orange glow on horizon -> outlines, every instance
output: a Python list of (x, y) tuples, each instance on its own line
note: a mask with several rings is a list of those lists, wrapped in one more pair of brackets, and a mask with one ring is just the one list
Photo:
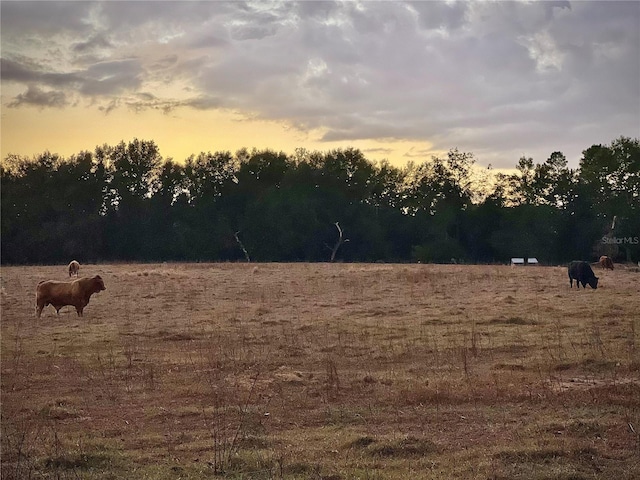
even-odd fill
[[(312, 151), (327, 151), (338, 148), (354, 147), (359, 149), (372, 161), (389, 160), (394, 166), (405, 166), (409, 160), (420, 162), (442, 152), (431, 151), (431, 146), (425, 142), (360, 140), (345, 142), (320, 142), (322, 131), (301, 132), (282, 123), (243, 118), (237, 113), (221, 111), (205, 111), (181, 109), (166, 114), (155, 110), (136, 112), (121, 108), (106, 114), (99, 111), (94, 107), (77, 107), (64, 109), (10, 108), (2, 107), (2, 114), (0, 155), (4, 159), (9, 153), (30, 157), (47, 151), (66, 157), (85, 151), (92, 151), (99, 145), (116, 145), (122, 141), (128, 142), (135, 138), (154, 141), (158, 146), (163, 158), (182, 162), (191, 155), (196, 155), (202, 152), (229, 151), (234, 153), (241, 148), (269, 149), (293, 154), (296, 148), (302, 147)], [(423, 152), (414, 157), (405, 156), (411, 152)]]

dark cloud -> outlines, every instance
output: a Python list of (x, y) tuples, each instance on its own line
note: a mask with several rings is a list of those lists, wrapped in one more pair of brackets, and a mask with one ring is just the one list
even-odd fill
[(218, 98), (209, 96), (199, 96), (194, 98), (186, 100), (183, 103), (184, 106), (189, 106), (194, 108), (200, 110), (216, 109), (221, 107), (225, 104)]
[(52, 87), (67, 87), (75, 85), (82, 80), (76, 73), (61, 73), (46, 71), (45, 66), (33, 64), (22, 63), (14, 60), (2, 58), (1, 60), (0, 74), (3, 81), (15, 82), (26, 84), (40, 84)]
[(10, 81), (24, 83), (30, 83), (41, 76), (40, 72), (36, 72), (31, 68), (17, 61), (5, 58), (0, 58), (0, 74), (3, 81)]
[(72, 93), (78, 93), (90, 96), (115, 94), (130, 90), (134, 90), (140, 86), (142, 82), (141, 77), (142, 69), (139, 62), (135, 59), (131, 59), (96, 63), (83, 70), (63, 72), (44, 71), (44, 66), (39, 67), (31, 67), (12, 60), (2, 58), (2, 80), (28, 84), (38, 84), (42, 86), (63, 88), (67, 88)]
[(16, 96), (7, 106), (11, 108), (15, 108), (23, 106), (32, 106), (43, 107), (60, 108), (70, 105), (64, 92), (56, 91), (45, 91), (35, 86), (29, 86), (27, 91)]
[(222, 107), (222, 103), (218, 98), (200, 96), (184, 100), (165, 99), (159, 98), (153, 94), (148, 92), (141, 92), (131, 96), (117, 98), (99, 106), (98, 109), (107, 115), (118, 108), (127, 108), (136, 112), (141, 112), (147, 110), (156, 110), (168, 114), (179, 108), (187, 107), (202, 110), (207, 110)]

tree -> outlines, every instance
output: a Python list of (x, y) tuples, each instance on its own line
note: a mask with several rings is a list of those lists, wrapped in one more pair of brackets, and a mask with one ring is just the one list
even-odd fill
[(637, 238), (640, 234), (640, 140), (620, 137), (607, 146), (599, 145), (594, 145), (583, 152), (583, 156), (580, 162), (579, 181), (584, 195), (591, 199), (595, 215), (600, 225), (600, 239), (604, 233), (608, 233), (614, 217), (618, 219), (618, 230), (614, 232), (615, 237), (623, 239), (632, 239), (632, 241), (621, 241), (620, 246), (627, 260), (637, 259), (640, 255), (640, 246), (633, 239)]
[(476, 186), (473, 178), (475, 159), (472, 154), (460, 152), (456, 149), (451, 149), (445, 159), (435, 156), (419, 165), (408, 164), (405, 172), (404, 211), (408, 214), (414, 216), (421, 232), (413, 249), (413, 256), (416, 260), (446, 262), (463, 257), (465, 252), (463, 246), (463, 225), (464, 213), (472, 204), (473, 197), (482, 193)]
[(562, 261), (595, 255), (604, 235), (620, 244), (618, 250), (625, 259), (638, 260), (640, 229), (640, 141), (622, 137), (607, 145), (594, 145), (584, 151), (579, 170), (569, 170), (565, 156), (556, 150), (543, 164), (535, 164), (531, 158), (521, 157), (514, 175), (496, 175), (488, 188), (486, 180), (492, 172), (476, 169), (474, 155), (455, 150), (420, 163), (398, 168), (386, 161), (370, 162), (361, 151), (351, 148), (320, 152), (297, 149), (293, 156), (270, 150), (204, 153), (187, 158), (184, 164), (163, 158), (154, 142), (137, 140), (96, 147), (94, 152), (81, 152), (68, 158), (46, 152), (31, 159), (12, 155), (0, 162), (2, 261), (22, 263), (78, 260), (236, 260), (244, 258), (236, 235), (256, 261), (327, 261), (326, 245), (335, 245), (335, 223), (348, 231), (349, 243), (338, 251), (344, 261), (409, 260), (448, 262), (453, 258), (480, 261), (504, 261), (514, 255), (540, 255), (543, 261)]
[(562, 209), (566, 208), (575, 192), (576, 180), (576, 173), (567, 167), (567, 158), (560, 152), (553, 152), (549, 158), (543, 163), (535, 166), (532, 185), (536, 204), (552, 205)]
[(535, 168), (533, 158), (522, 156), (519, 160), (516, 166), (518, 173), (508, 176), (509, 188), (508, 196), (514, 205), (532, 205), (537, 203), (538, 192), (534, 183), (535, 175)]
[(123, 259), (137, 259), (150, 260), (153, 256), (153, 249), (148, 248), (158, 240), (151, 227), (150, 199), (157, 191), (160, 168), (163, 161), (158, 148), (154, 142), (135, 139), (127, 144), (122, 142), (115, 147), (104, 149), (110, 165), (109, 174), (106, 211), (108, 215), (106, 236), (111, 255)]
[(228, 193), (230, 186), (237, 183), (237, 178), (238, 162), (229, 151), (219, 151), (214, 153), (208, 152), (202, 152), (196, 157), (192, 156), (187, 159), (184, 170), (186, 179), (186, 183), (185, 188), (188, 193), (189, 202), (193, 204), (213, 202)]
[(102, 256), (102, 221), (100, 214), (105, 179), (89, 152), (83, 152), (67, 159), (47, 152), (31, 159), (14, 156), (9, 157), (2, 165), (2, 249), (3, 261), (34, 262), (68, 261), (69, 258), (94, 259)]
[(135, 139), (127, 144), (123, 142), (108, 151), (109, 159), (113, 167), (110, 187), (115, 193), (114, 205), (110, 206), (116, 210), (138, 207), (154, 194), (157, 186), (158, 175), (162, 160), (159, 150), (154, 142)]

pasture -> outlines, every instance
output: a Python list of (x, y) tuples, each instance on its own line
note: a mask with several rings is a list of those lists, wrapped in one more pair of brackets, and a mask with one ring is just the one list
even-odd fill
[(640, 272), (619, 264), (614, 271), (593, 269), (600, 278), (598, 290), (570, 289), (566, 267), (356, 264), (299, 264), (133, 264), (81, 265), (80, 276), (101, 275), (107, 290), (93, 296), (80, 319), (72, 307), (63, 307), (58, 318), (50, 305), (38, 321), (34, 315), (36, 283), (46, 279), (68, 280), (67, 266), (2, 267), (1, 307), (2, 479), (283, 479), (625, 479), (640, 478)]

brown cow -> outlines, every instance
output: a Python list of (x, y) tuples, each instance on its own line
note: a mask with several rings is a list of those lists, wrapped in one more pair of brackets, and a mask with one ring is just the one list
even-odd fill
[(77, 278), (79, 273), (80, 265), (76, 260), (72, 260), (68, 265), (68, 269), (69, 277), (75, 276)]
[(58, 315), (60, 310), (63, 306), (70, 305), (75, 306), (78, 316), (83, 316), (83, 309), (87, 305), (92, 294), (106, 289), (102, 278), (97, 275), (89, 278), (80, 278), (71, 282), (50, 281), (42, 281), (37, 285), (36, 298), (36, 314), (39, 319), (44, 307), (50, 304), (55, 308)]
[(609, 269), (614, 270), (614, 268), (612, 260), (608, 256), (604, 255), (600, 257), (599, 262), (602, 269)]

